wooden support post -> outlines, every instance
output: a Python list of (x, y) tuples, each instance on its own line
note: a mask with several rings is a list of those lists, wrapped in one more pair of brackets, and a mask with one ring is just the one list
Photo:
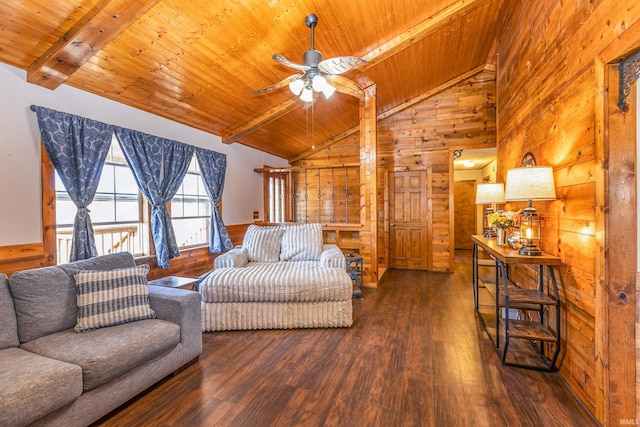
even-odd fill
[(364, 282), (369, 286), (377, 286), (378, 276), (377, 224), (377, 125), (376, 102), (376, 86), (372, 85), (366, 89), (364, 99), (360, 103), (360, 206), (361, 230), (359, 234), (360, 246), (360, 252), (363, 258)]
[[(628, 100), (628, 109), (625, 113), (617, 107), (619, 77), (617, 65), (604, 65), (596, 61), (597, 78), (603, 84), (599, 89), (600, 96), (596, 99), (596, 142), (598, 165), (598, 179), (602, 180), (603, 192), (596, 195), (597, 234), (601, 246), (597, 256), (603, 258), (602, 269), (596, 272), (596, 329), (595, 333), (596, 381), (598, 388), (596, 399), (596, 417), (605, 425), (619, 424), (622, 419), (634, 420), (636, 416), (636, 345), (635, 338), (637, 247), (636, 231), (637, 223), (636, 145), (636, 86)], [(596, 266), (601, 265), (597, 258)]]

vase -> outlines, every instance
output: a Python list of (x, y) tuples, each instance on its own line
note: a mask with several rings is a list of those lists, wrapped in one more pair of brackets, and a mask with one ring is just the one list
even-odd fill
[(508, 235), (507, 240), (507, 242), (510, 248), (514, 249), (518, 249), (521, 247), (520, 240), (521, 234), (519, 230), (515, 230), (517, 231), (513, 231)]
[(505, 246), (507, 243), (507, 230), (502, 228), (497, 228), (496, 231), (496, 244), (499, 246)]

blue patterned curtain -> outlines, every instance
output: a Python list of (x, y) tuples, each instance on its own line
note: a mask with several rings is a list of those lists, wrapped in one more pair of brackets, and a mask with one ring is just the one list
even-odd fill
[(92, 202), (95, 195), (107, 153), (109, 149), (112, 137), (112, 130), (109, 125), (81, 117), (36, 106), (32, 108), (37, 114), (41, 134), (46, 150), (70, 197), (78, 208), (74, 221), (70, 261), (90, 258), (98, 255), (96, 248), (93, 230), (87, 206)]
[(179, 251), (167, 206), (177, 191), (188, 169), (193, 153), (194, 147), (182, 143), (123, 128), (115, 127), (114, 131), (127, 161), (133, 172), (135, 178), (140, 189), (152, 206), (151, 215), (151, 227), (156, 253), (159, 268), (169, 268), (169, 259), (179, 256)]
[(219, 201), (221, 200), (226, 168), (226, 155), (208, 150), (197, 148), (195, 150), (206, 191), (213, 205), (211, 214), (210, 229), (210, 236), (209, 249), (211, 253), (220, 253), (231, 249), (233, 245), (224, 224), (218, 208)]

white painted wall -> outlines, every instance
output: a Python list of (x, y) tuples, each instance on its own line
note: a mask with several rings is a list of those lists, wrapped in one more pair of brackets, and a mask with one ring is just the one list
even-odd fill
[(53, 91), (26, 82), (26, 71), (0, 63), (0, 246), (42, 242), (41, 201), (40, 136), (35, 113), (30, 110), (30, 105), (38, 105), (86, 117), (103, 122), (137, 130), (227, 154), (227, 166), (222, 204), (224, 224), (237, 224), (254, 222), (253, 211), (259, 211), (262, 216), (262, 176), (252, 171), (265, 165), (280, 167), (288, 166), (287, 160), (238, 144), (224, 145), (219, 137), (93, 94), (64, 85)]

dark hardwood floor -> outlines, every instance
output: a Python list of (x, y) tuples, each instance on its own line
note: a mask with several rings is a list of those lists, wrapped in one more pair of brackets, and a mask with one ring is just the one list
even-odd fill
[(354, 323), (351, 328), (207, 333), (203, 335), (204, 349), (199, 361), (176, 376), (168, 378), (95, 425), (100, 426), (457, 426), (582, 426), (597, 425), (564, 385), (558, 375), (502, 366), (474, 311), (470, 266), (470, 250), (456, 253), (456, 272), (452, 274), (399, 270), (388, 270), (378, 289), (365, 289), (364, 300), (354, 300)]

